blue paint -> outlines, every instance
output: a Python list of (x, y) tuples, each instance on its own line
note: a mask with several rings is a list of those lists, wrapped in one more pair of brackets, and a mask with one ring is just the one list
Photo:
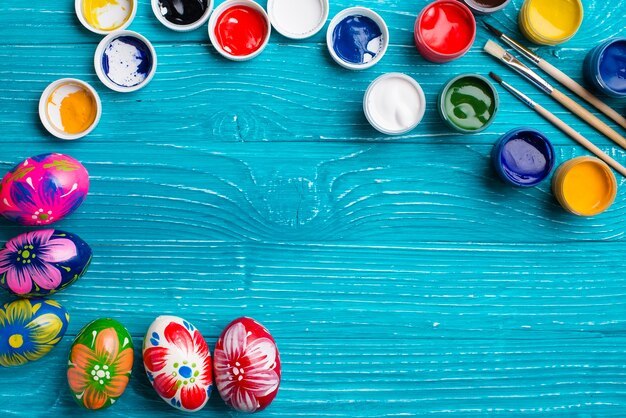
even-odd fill
[(496, 171), (504, 181), (515, 186), (530, 187), (538, 184), (550, 175), (555, 163), (554, 148), (548, 139), (539, 131), (529, 128), (519, 128), (511, 131), (504, 135), (495, 145), (492, 152), (492, 158)]
[(339, 22), (333, 31), (333, 48), (336, 54), (344, 61), (355, 64), (363, 64), (372, 60), (380, 51), (382, 43), (382, 33), (381, 29), (375, 21), (368, 17), (360, 15), (353, 15), (345, 18)]
[(114, 83), (123, 87), (132, 87), (144, 82), (152, 70), (154, 58), (147, 44), (142, 40), (132, 36), (120, 36), (113, 39), (105, 49), (102, 58), (102, 68), (107, 77)]
[(184, 378), (190, 378), (192, 375), (192, 370), (190, 367), (186, 366), (183, 366), (179, 368), (179, 374)]
[(584, 62), (583, 69), (586, 80), (593, 85), (598, 90), (610, 96), (619, 98), (626, 97), (626, 38), (614, 38), (599, 45), (590, 51), (587, 55)]

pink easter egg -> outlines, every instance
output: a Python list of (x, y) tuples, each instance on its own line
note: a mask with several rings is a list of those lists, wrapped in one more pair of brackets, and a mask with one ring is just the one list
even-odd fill
[(279, 353), (274, 339), (265, 327), (253, 319), (246, 317), (242, 317), (233, 321), (224, 329), (217, 342), (214, 353), (214, 374), (216, 387), (223, 400), (230, 406), (238, 411), (251, 413), (260, 411), (268, 407), (278, 393), (281, 377), (281, 366)]
[(35, 156), (27, 159), (8, 172), (4, 177), (0, 185), (0, 212), (5, 218), (26, 226), (43, 226), (53, 224), (74, 212), (82, 203), (87, 195), (89, 187), (89, 176), (87, 171), (81, 163), (66, 155), (54, 153)]

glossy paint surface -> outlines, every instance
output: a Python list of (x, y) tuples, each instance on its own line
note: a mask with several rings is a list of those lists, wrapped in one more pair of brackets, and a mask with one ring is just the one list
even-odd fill
[[(499, 114), (490, 129), (476, 135), (460, 135), (445, 126), (435, 108), (437, 95), (445, 82), (462, 72), (497, 71), (625, 165), (626, 153), (481, 51), (489, 34), (480, 28), (474, 46), (461, 60), (437, 66), (422, 59), (411, 43), (415, 17), (428, 1), (364, 0), (358, 3), (378, 11), (390, 27), (392, 43), (380, 64), (363, 72), (348, 71), (332, 61), (325, 44), (325, 30), (304, 41), (290, 41), (275, 33), (260, 58), (237, 64), (218, 55), (207, 42), (207, 30), (178, 33), (162, 27), (144, 0), (131, 27), (152, 40), (159, 58), (157, 76), (142, 90), (126, 95), (107, 90), (93, 73), (93, 50), (101, 38), (81, 27), (65, 1), (49, 0), (43, 7), (25, 6), (16, 14), (14, 2), (0, 2), (0, 117), (3, 129), (0, 144), (0, 167), (4, 172), (31, 155), (63, 151), (85, 164), (92, 177), (90, 195), (79, 210), (56, 227), (79, 235), (95, 250), (89, 272), (71, 287), (53, 296), (72, 316), (65, 338), (41, 360), (13, 369), (0, 368), (0, 417), (17, 418), (75, 417), (88, 414), (72, 401), (64, 375), (70, 344), (81, 327), (98, 316), (114, 317), (129, 329), (136, 347), (133, 375), (122, 397), (112, 407), (89, 416), (96, 418), (153, 418), (186, 417), (162, 401), (146, 377), (139, 350), (148, 327), (159, 314), (181, 316), (198, 328), (213, 350), (220, 333), (234, 318), (245, 315), (256, 319), (270, 330), (280, 349), (282, 377), (279, 393), (270, 406), (252, 418), (542, 417), (622, 418), (626, 405), (624, 378), (626, 351), (624, 292), (626, 285), (626, 182), (620, 177), (617, 202), (605, 213), (590, 219), (567, 214), (552, 196), (548, 180), (531, 189), (514, 188), (499, 180), (488, 159), (494, 142), (514, 126), (533, 126), (554, 141), (557, 164), (587, 153), (549, 123), (502, 90)], [(36, 122), (36, 103), (49, 82), (66, 75), (82, 78), (97, 88), (106, 109), (96, 131), (72, 143), (54, 141)], [(393, 139), (374, 130), (363, 116), (362, 96), (373, 79), (389, 71), (405, 72), (423, 85), (429, 109), (419, 127), (407, 134)], [(563, 47), (538, 48), (537, 53), (581, 82), (580, 69), (586, 52), (626, 26), (613, 1), (585, 0), (587, 15), (579, 34)], [(516, 19), (521, 0), (515, 0), (503, 11), (488, 17), (495, 26), (520, 40)], [(215, 388), (204, 410), (188, 417), (241, 417), (225, 405)], [(28, 230), (3, 220), (0, 224), (1, 243)], [(331, 17), (355, 2), (338, 0), (331, 3)], [(617, 110), (625, 110), (623, 101), (606, 99)], [(14, 299), (7, 292), (0, 292), (2, 303)]]
[(123, 87), (133, 87), (142, 83), (148, 78), (153, 66), (154, 58), (147, 44), (142, 40), (133, 36), (120, 36), (111, 40), (104, 50), (101, 61), (104, 74), (114, 83)]
[(216, 38), (220, 46), (228, 53), (235, 56), (246, 56), (255, 52), (262, 46), (267, 35), (268, 30), (267, 23), (263, 15), (256, 10), (248, 6), (234, 6), (227, 9), (218, 17), (215, 28), (215, 32)]
[(480, 78), (469, 75), (453, 81), (447, 85), (441, 96), (441, 101), (440, 105), (445, 118), (456, 127), (464, 131), (477, 131), (483, 129), (486, 125), (490, 123), (496, 112), (496, 98), (492, 86), (486, 81)]
[(454, 55), (467, 48), (469, 44), (473, 41), (475, 31), (472, 25), (471, 15), (455, 1), (449, 1), (449, 2), (435, 3), (426, 9), (421, 17), (419, 24), (419, 32), (422, 40), (428, 47), (438, 53), (448, 55)]
[(348, 16), (341, 20), (334, 29), (332, 34), (333, 48), (337, 55), (344, 61), (354, 64), (363, 64), (372, 61), (379, 54), (382, 43), (382, 30), (374, 20), (366, 16), (358, 15)]
[(194, 23), (202, 18), (208, 7), (208, 0), (159, 0), (159, 5), (161, 13), (169, 22), (179, 25), (189, 25)]

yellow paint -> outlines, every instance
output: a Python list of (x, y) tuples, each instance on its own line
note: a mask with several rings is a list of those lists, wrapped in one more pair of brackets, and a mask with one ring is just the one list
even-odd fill
[(566, 209), (573, 213), (583, 216), (594, 216), (608, 209), (614, 201), (617, 190), (616, 178), (608, 166), (599, 160), (589, 157), (582, 157), (567, 162), (560, 167), (555, 176), (555, 192), (557, 198)]
[[(59, 107), (60, 117), (61, 123), (63, 127), (63, 131), (69, 134), (77, 134), (85, 131), (94, 123), (97, 113), (97, 105), (95, 99), (91, 93), (82, 88), (63, 97)], [(53, 104), (54, 96), (54, 92), (48, 99), (48, 104)]]
[(23, 346), (23, 336), (19, 334), (14, 334), (9, 337), (9, 344), (11, 348), (17, 349)]
[(582, 22), (584, 11), (580, 0), (527, 0), (524, 5), (520, 14), (520, 28), (526, 37), (530, 40), (536, 43), (553, 45), (564, 42), (573, 37), (578, 30)]
[(113, 31), (123, 26), (130, 18), (132, 11), (132, 3), (128, 0), (83, 0), (82, 7), (83, 16), (90, 25), (97, 29), (105, 31)]

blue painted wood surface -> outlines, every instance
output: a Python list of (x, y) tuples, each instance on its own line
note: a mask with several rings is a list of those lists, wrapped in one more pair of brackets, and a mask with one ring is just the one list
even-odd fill
[[(3, 2), (0, 6), (0, 167), (4, 172), (27, 156), (56, 150), (83, 161), (93, 177), (90, 195), (78, 212), (57, 225), (79, 235), (94, 247), (94, 263), (86, 276), (56, 297), (72, 314), (68, 335), (46, 358), (18, 369), (0, 370), (0, 417), (78, 416), (80, 412), (70, 397), (64, 376), (69, 343), (83, 325), (96, 317), (111, 316), (128, 326), (138, 345), (151, 320), (159, 314), (179, 314), (199, 326), (212, 348), (221, 329), (233, 318), (245, 314), (261, 320), (275, 335), (283, 358), (283, 384), (275, 403), (259, 417), (381, 417), (424, 415), (503, 416), (538, 415), (592, 417), (626, 417), (626, 210), (623, 178), (615, 207), (595, 219), (576, 218), (563, 212), (550, 194), (548, 182), (530, 190), (509, 188), (496, 179), (488, 159), (491, 144), (508, 129), (526, 124), (544, 131), (555, 143), (559, 162), (586, 152), (504, 92), (498, 120), (487, 132), (465, 137), (446, 130), (434, 110), (437, 92), (446, 80), (457, 73), (496, 70), (579, 130), (625, 165), (626, 154), (480, 51), (488, 35), (480, 28), (475, 46), (465, 58), (442, 66), (421, 59), (412, 44), (413, 21), (427, 1), (363, 0), (358, 4), (376, 9), (390, 24), (391, 48), (381, 63), (367, 72), (350, 72), (335, 65), (327, 54), (323, 33), (300, 43), (274, 34), (266, 51), (252, 62), (228, 63), (211, 48), (204, 28), (184, 34), (168, 31), (155, 20), (147, 0), (142, 0), (132, 27), (153, 41), (159, 56), (158, 74), (147, 88), (128, 96), (105, 90), (93, 73), (92, 55), (99, 38), (79, 26), (71, 0), (49, 0), (45, 2)], [(388, 71), (408, 72), (425, 87), (429, 109), (423, 123), (409, 135), (392, 139), (379, 135), (364, 121), (361, 98), (370, 80)], [(55, 140), (41, 128), (36, 111), (39, 95), (50, 81), (68, 76), (85, 79), (97, 88), (105, 105), (101, 124), (89, 137), (72, 143)], [(537, 52), (579, 80), (584, 53), (602, 40), (625, 32), (624, 1), (585, 0), (586, 18), (579, 35), (561, 47), (540, 47)], [(134, 375), (124, 397), (100, 417), (153, 417), (182, 415), (162, 402), (149, 386), (137, 351)], [(515, 19), (522, 0), (514, 0), (505, 12), (486, 18), (519, 37)], [(214, 394), (207, 409), (197, 416), (234, 416)], [(25, 230), (0, 220), (0, 239), (5, 240)], [(354, 2), (331, 1), (331, 16)], [(610, 102), (623, 113), (625, 103)]]

